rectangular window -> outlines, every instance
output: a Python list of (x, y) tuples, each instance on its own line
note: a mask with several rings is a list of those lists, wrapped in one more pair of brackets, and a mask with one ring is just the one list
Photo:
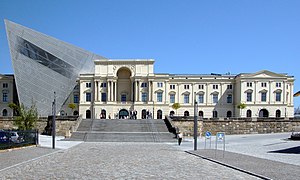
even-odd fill
[(267, 83), (266, 82), (262, 82), (261, 85), (261, 87), (267, 87)]
[(126, 94), (122, 94), (121, 97), (121, 102), (126, 102)]
[(218, 103), (218, 94), (213, 94), (213, 103)]
[(147, 94), (148, 93), (144, 92), (142, 94), (142, 102), (147, 102)]
[(102, 102), (106, 102), (107, 100), (106, 101), (107, 98), (106, 93), (101, 93), (101, 100)]
[(198, 99), (198, 103), (204, 103), (204, 95), (203, 94), (199, 94)]
[(218, 89), (218, 85), (213, 85), (213, 89)]
[(170, 103), (175, 103), (175, 94), (170, 94)]
[(8, 93), (3, 93), (3, 102), (8, 102)]
[(86, 83), (86, 87), (89, 88), (91, 87), (91, 83), (89, 82), (90, 83)]
[(267, 93), (263, 92), (261, 94), (261, 102), (266, 102), (266, 94)]
[(247, 92), (247, 102), (252, 102), (252, 93), (251, 92)]
[(161, 82), (157, 82), (157, 87), (163, 87), (163, 83)]
[(276, 92), (276, 101), (279, 102), (281, 101), (281, 92)]
[(198, 88), (200, 89), (204, 89), (204, 85), (199, 85)]
[(3, 83), (3, 88), (8, 88), (8, 83)]
[(79, 103), (79, 95), (78, 94), (74, 94), (74, 101), (72, 102), (76, 103)]
[(157, 95), (157, 102), (162, 102), (163, 97), (163, 93), (162, 92), (158, 92)]
[(186, 94), (184, 96), (184, 103), (189, 103), (189, 96), (190, 95)]
[(281, 83), (276, 83), (276, 87), (281, 87)]
[(233, 86), (230, 84), (231, 85), (227, 85), (227, 89), (232, 89)]
[(247, 87), (252, 87), (252, 82), (247, 82)]
[(227, 103), (232, 103), (232, 95), (230, 93), (227, 97)]
[(86, 102), (91, 102), (91, 93), (86, 93)]
[(189, 89), (189, 85), (184, 85), (184, 89)]
[(107, 87), (107, 84), (105, 83), (101, 83), (100, 87)]
[(170, 85), (170, 89), (175, 89), (175, 85)]
[(147, 87), (147, 83), (143, 82), (141, 85), (141, 87)]

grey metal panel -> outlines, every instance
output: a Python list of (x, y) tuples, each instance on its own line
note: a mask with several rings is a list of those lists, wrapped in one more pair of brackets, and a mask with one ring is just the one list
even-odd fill
[(51, 114), (52, 105), (54, 92), (56, 92), (57, 112), (58, 112), (65, 101), (73, 90), (76, 84), (76, 80), (81, 73), (94, 73), (94, 60), (100, 60), (105, 58), (62, 41), (43, 34), (7, 20), (5, 20), (6, 29), (13, 68), (14, 70), (19, 101), (29, 108), (32, 104), (33, 101), (36, 104), (38, 111), (41, 116), (46, 116)]

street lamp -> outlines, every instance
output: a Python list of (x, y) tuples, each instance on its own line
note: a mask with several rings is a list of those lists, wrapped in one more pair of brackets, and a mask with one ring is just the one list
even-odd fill
[(196, 97), (196, 93), (194, 93), (194, 150), (197, 150), (197, 140), (198, 128), (198, 124), (197, 109), (197, 104)]

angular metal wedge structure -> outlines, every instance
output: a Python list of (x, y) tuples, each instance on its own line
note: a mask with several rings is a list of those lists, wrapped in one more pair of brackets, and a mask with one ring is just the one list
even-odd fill
[(94, 67), (94, 60), (107, 59), (103, 57), (92, 53), (62, 41), (38, 32), (31, 29), (7, 20), (5, 20), (6, 31), (9, 45), (10, 53), (14, 71), (19, 101), (29, 108), (35, 102), (39, 115), (44, 116), (52, 115), (52, 103), (54, 99), (54, 91), (56, 94), (57, 113), (76, 85), (76, 80), (81, 73), (93, 73)]

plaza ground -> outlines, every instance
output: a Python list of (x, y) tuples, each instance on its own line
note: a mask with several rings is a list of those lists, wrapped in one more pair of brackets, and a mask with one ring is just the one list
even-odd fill
[[(44, 178), (48, 179), (52, 178), (61, 179), (80, 179), (84, 178), (93, 179), (257, 179), (257, 177), (248, 174), (210, 161), (186, 152), (193, 150), (193, 145), (192, 138), (185, 137), (181, 147), (174, 143), (163, 143), (97, 142), (57, 141), (55, 150), (51, 149), (51, 137), (41, 136), (40, 143), (41, 147), (33, 147), (3, 152), (0, 153), (0, 179), (35, 179)], [(299, 169), (299, 154), (279, 153), (271, 152), (274, 151), (300, 146), (300, 142), (286, 140), (291, 133), (282, 133), (278, 134), (252, 135), (236, 135), (226, 136), (226, 150), (229, 151), (261, 158), (267, 160), (273, 160), (295, 165), (295, 169)], [(204, 138), (198, 138), (198, 149), (204, 150)], [(285, 179), (297, 179), (297, 177), (289, 177), (287, 175)], [(211, 146), (214, 148), (214, 141)], [(286, 170), (282, 169), (283, 173)]]

